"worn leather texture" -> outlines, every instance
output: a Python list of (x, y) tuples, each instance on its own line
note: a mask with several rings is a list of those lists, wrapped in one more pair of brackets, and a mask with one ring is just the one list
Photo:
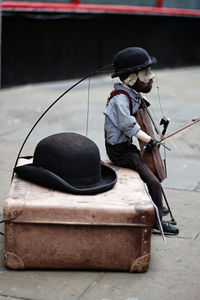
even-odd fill
[[(153, 205), (145, 191), (143, 183), (137, 173), (129, 169), (119, 168), (108, 164), (116, 170), (118, 177), (118, 181), (113, 189), (104, 193), (96, 195), (73, 195), (47, 189), (15, 177), (12, 182), (9, 194), (5, 202), (4, 209), (5, 229), (5, 265), (9, 268), (17, 270), (26, 269), (76, 269), (99, 270), (121, 270), (133, 272), (144, 272), (148, 270), (150, 262), (151, 231), (155, 218)], [(21, 160), (21, 164), (28, 162)]]

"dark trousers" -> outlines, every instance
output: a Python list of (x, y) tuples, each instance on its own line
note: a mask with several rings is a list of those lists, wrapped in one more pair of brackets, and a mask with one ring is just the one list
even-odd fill
[(115, 164), (122, 167), (130, 168), (138, 172), (138, 173), (141, 178), (147, 185), (150, 194), (153, 201), (158, 208), (160, 216), (162, 219), (163, 212), (162, 191), (161, 184), (157, 178), (149, 168), (144, 162), (141, 157), (140, 151), (138, 150), (136, 146), (128, 142), (124, 142), (124, 143), (113, 145), (106, 143), (106, 148), (107, 154), (110, 160)]

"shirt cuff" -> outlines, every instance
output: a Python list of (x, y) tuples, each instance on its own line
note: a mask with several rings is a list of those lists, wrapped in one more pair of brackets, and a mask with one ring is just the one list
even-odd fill
[(130, 138), (132, 138), (134, 135), (135, 137), (135, 135), (140, 129), (140, 127), (138, 123), (136, 123), (135, 126), (130, 129), (131, 130), (124, 131), (124, 134)]

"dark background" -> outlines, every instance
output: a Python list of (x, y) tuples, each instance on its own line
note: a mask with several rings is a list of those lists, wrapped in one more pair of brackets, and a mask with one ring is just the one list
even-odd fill
[(200, 32), (200, 18), (177, 16), (130, 15), (120, 14), (76, 13), (53, 13), (13, 12), (3, 12), (2, 21), (2, 87), (8, 87), (22, 84), (78, 78), (105, 65), (112, 63), (112, 59), (114, 54), (125, 47), (134, 46), (144, 47), (152, 55), (157, 57), (158, 61), (157, 68), (166, 68), (197, 65), (200, 65), (200, 44), (199, 40)]

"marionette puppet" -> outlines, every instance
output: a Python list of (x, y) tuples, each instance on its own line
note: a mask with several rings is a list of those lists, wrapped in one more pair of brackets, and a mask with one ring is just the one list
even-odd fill
[[(156, 57), (150, 57), (148, 53), (145, 49), (137, 47), (129, 47), (119, 52), (114, 56), (113, 63), (115, 72), (112, 74), (112, 78), (119, 77), (121, 82), (114, 84), (114, 89), (111, 93), (104, 112), (105, 116), (105, 143), (107, 155), (112, 162), (118, 166), (130, 168), (138, 172), (141, 178), (146, 183), (150, 195), (155, 205), (157, 206), (163, 230), (165, 234), (176, 235), (179, 233), (178, 227), (171, 222), (161, 219), (168, 211), (163, 205), (163, 197), (161, 182), (163, 177), (159, 175), (157, 171), (156, 176), (142, 158), (141, 152), (133, 142), (133, 137), (136, 137), (143, 146), (144, 151), (147, 155), (154, 154), (154, 151), (159, 151), (158, 145), (160, 142), (155, 139), (153, 134), (145, 132), (139, 123), (137, 115), (141, 107), (146, 107), (151, 104), (143, 97), (141, 93), (149, 93), (152, 88), (154, 76), (151, 70), (151, 66), (157, 62)], [(159, 225), (156, 222), (153, 229), (160, 233)], [(157, 163), (156, 159), (153, 160)]]

